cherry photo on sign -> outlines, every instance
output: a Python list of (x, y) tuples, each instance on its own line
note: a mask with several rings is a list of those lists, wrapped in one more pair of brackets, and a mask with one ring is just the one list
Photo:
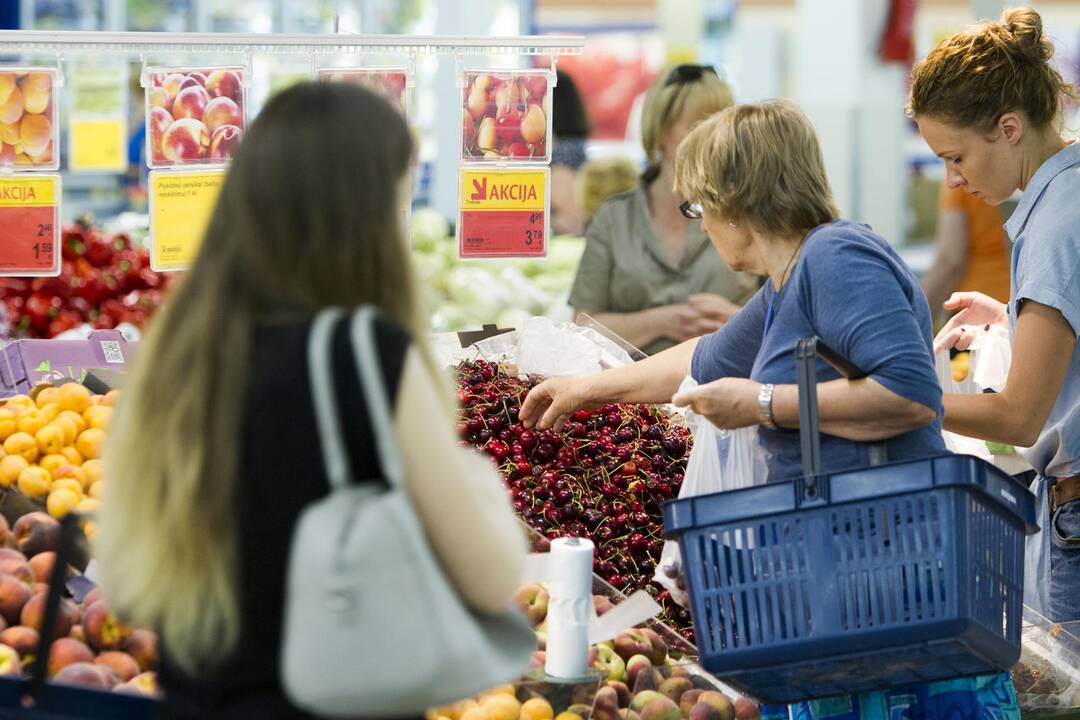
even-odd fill
[(472, 72), (467, 74), (463, 97), (462, 121), (463, 125), (462, 160), (495, 161), (503, 160), (547, 162), (549, 158), (550, 94), (547, 74), (542, 72)]
[(206, 163), (224, 163), (232, 157), (244, 134), (245, 128), (243, 69), (239, 68), (192, 69), (174, 68), (153, 71), (147, 94), (147, 127), (150, 167), (159, 167)]

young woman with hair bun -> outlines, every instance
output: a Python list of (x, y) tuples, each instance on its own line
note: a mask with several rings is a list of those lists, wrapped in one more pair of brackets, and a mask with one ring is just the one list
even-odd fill
[(935, 339), (935, 350), (965, 349), (993, 323), (1007, 327), (1012, 339), (1012, 363), (1005, 389), (995, 394), (945, 396), (944, 428), (961, 434), (1020, 447), (1037, 474), (1032, 486), (1040, 504), (1042, 532), (1029, 539), (1025, 583), (1025, 602), (1056, 622), (1080, 620), (1080, 354), (1077, 343), (1080, 325), (1080, 149), (1061, 135), (1064, 104), (1079, 97), (1051, 63), (1055, 46), (1044, 34), (1041, 16), (1031, 8), (1006, 9), (1000, 20), (945, 39), (914, 69), (909, 108), (927, 144), (946, 162), (947, 183), (997, 206), (1020, 189), (1023, 196), (1005, 228), (1014, 244), (1011, 261), (1011, 292), (1007, 305), (978, 293), (955, 293), (943, 307), (959, 311)]

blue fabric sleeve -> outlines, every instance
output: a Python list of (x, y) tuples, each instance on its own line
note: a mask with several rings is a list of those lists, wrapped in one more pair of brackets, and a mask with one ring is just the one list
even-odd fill
[[(1062, 212), (1055, 216), (1043, 211), (1037, 229), (1032, 226), (1024, 240), (1024, 271), (1019, 273), (1015, 309), (1018, 315), (1022, 301), (1030, 300), (1059, 310), (1076, 335), (1080, 337), (1080, 229), (1070, 213)], [(1052, 206), (1065, 207), (1065, 202), (1074, 203), (1076, 197), (1064, 202), (1056, 188), (1048, 188), (1045, 199)]]
[(808, 244), (802, 270), (802, 301), (809, 310), (816, 331), (823, 342), (868, 374), (874, 380), (897, 395), (941, 412), (942, 392), (936, 378), (928, 328), (921, 328), (912, 303), (927, 303), (920, 288), (893, 267), (884, 251), (868, 244), (834, 236), (827, 241)]
[(761, 344), (768, 304), (765, 296), (769, 289), (767, 283), (720, 329), (701, 338), (693, 354), (690, 373), (700, 385), (724, 377), (749, 377)]

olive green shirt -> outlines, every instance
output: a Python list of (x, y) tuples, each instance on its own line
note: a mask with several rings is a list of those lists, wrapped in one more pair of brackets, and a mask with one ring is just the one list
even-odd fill
[[(691, 221), (683, 256), (678, 265), (672, 264), (653, 230), (645, 188), (640, 188), (614, 196), (598, 209), (587, 230), (585, 248), (569, 298), (569, 304), (577, 310), (610, 313), (630, 313), (664, 305), (685, 303), (690, 295), (700, 293), (719, 294), (741, 306), (760, 288), (760, 278), (733, 271), (721, 258), (700, 226), (700, 221)], [(641, 349), (650, 355), (676, 345), (676, 339), (664, 337)]]

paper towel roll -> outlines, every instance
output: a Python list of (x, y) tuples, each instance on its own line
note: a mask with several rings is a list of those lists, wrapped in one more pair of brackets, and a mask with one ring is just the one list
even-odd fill
[(593, 543), (586, 539), (574, 538), (561, 538), (552, 541), (549, 559), (549, 602), (547, 619), (546, 672), (550, 677), (565, 678), (582, 678), (588, 673), (589, 626), (593, 614), (592, 587)]

